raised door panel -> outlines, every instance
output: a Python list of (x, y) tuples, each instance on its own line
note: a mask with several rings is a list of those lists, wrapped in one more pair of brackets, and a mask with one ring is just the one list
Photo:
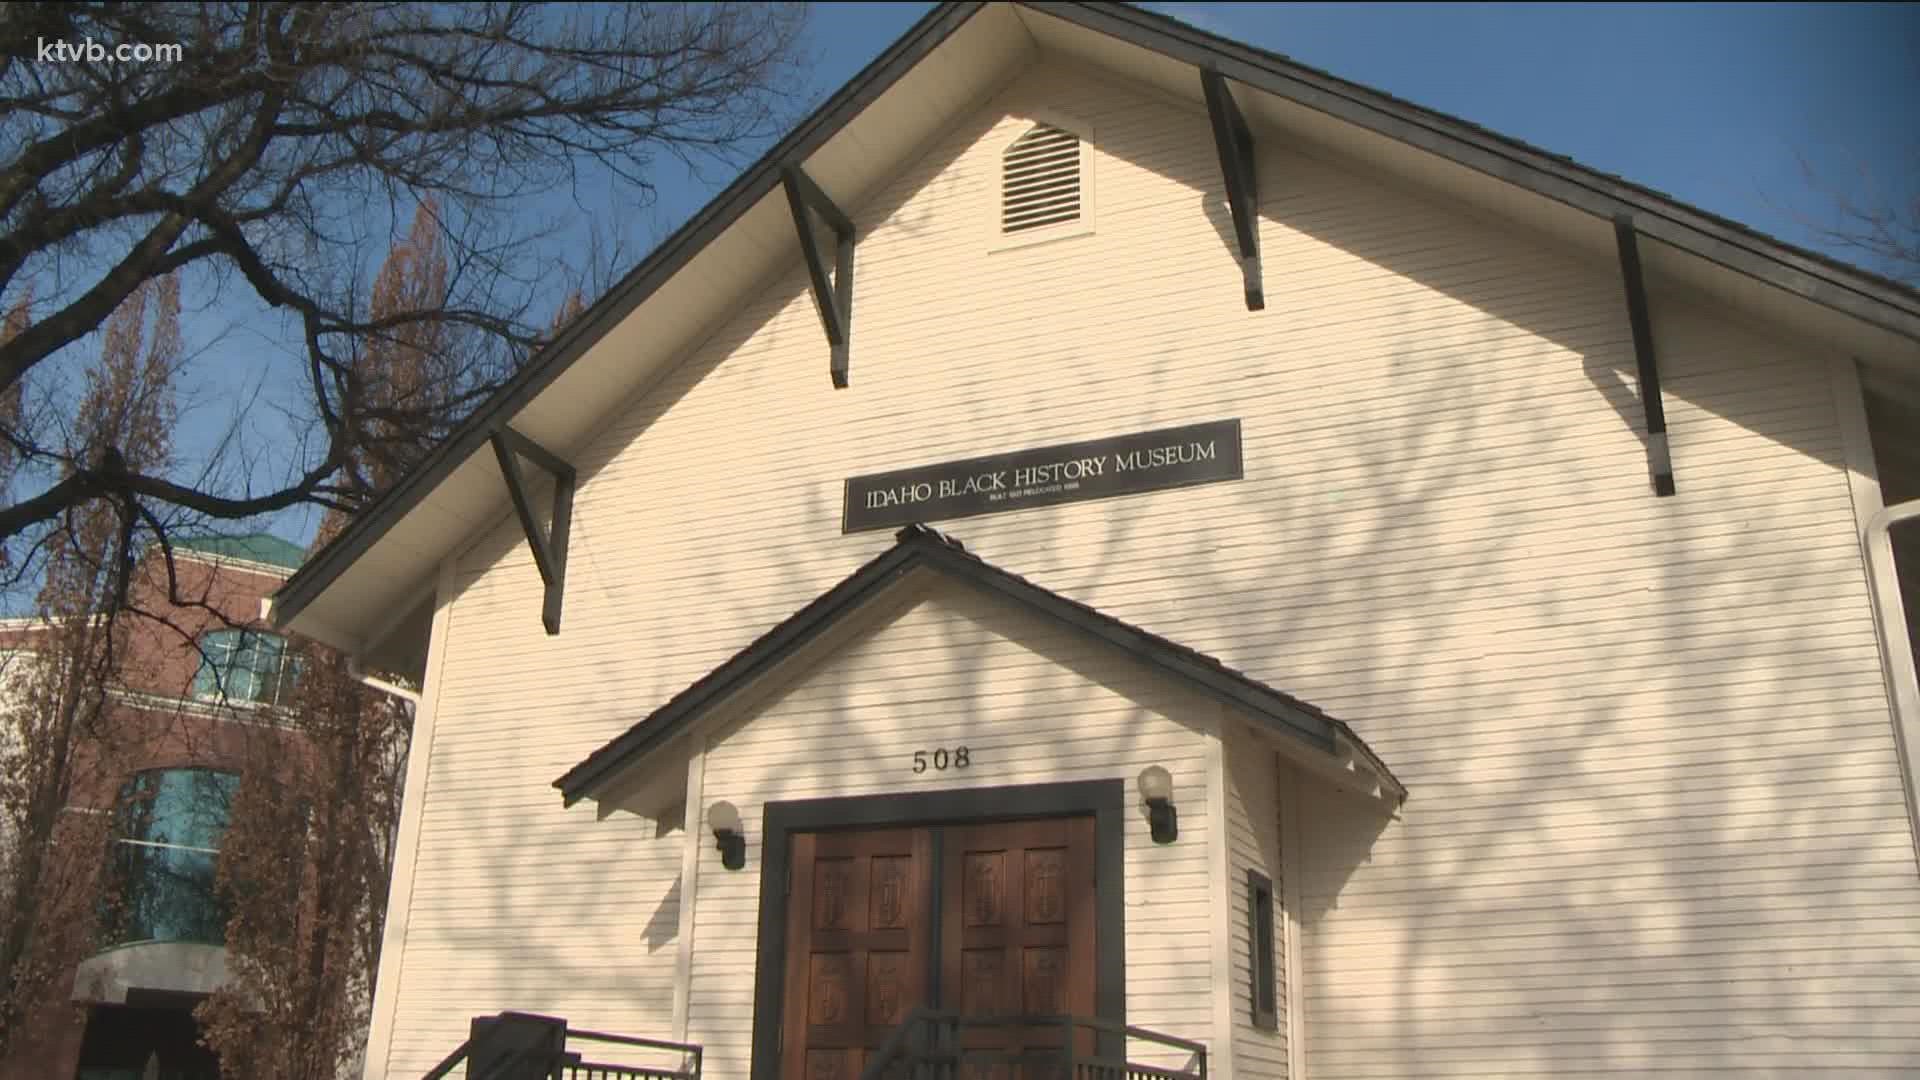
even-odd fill
[[(1093, 818), (1087, 817), (947, 828), (942, 837), (942, 1001), (968, 1016), (1012, 1016), (1093, 1015), (1097, 957)], [(1022, 1046), (1060, 1046), (1060, 1029), (978, 1027), (968, 1032), (969, 1046), (1017, 1052)]]
[(927, 1001), (933, 861), (930, 832), (922, 828), (798, 834), (792, 840), (782, 1038), (783, 1080), (856, 1080), (870, 1052), (917, 1006)]

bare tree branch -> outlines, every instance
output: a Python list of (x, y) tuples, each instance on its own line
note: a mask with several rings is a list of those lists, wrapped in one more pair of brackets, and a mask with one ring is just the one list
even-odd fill
[[(0, 297), (10, 310), (33, 289), (20, 324), (0, 342), (0, 399), (39, 387), (50, 362), (69, 357), (145, 284), (187, 267), (206, 272), (188, 283), (236, 281), (264, 307), (289, 312), (285, 385), (302, 387), (317, 435), (271, 490), (235, 490), (136, 468), (112, 469), (98, 456), (74, 461), (36, 403), (0, 416), (0, 446), (8, 447), (8, 485), (0, 490), (0, 543), (21, 556), (38, 549), (34, 536), (77, 505), (140, 500), (215, 519), (239, 519), (304, 503), (341, 506), (367, 494), (364, 463), (411, 461), (513, 372), (544, 340), (557, 281), (607, 278), (607, 266), (576, 267), (561, 273), (528, 262), (529, 203), (588, 175), (616, 177), (636, 203), (650, 198), (655, 160), (727, 159), (777, 127), (794, 103), (802, 9), (796, 5), (274, 4), (230, 1), (190, 5), (0, 5), (0, 34), (12, 39), (182, 45), (179, 63), (35, 64), (0, 59)], [(367, 246), (429, 204), (448, 270), (436, 296), (372, 312), (364, 275)], [(366, 359), (399, 346), (410, 350), (444, 393), (379, 397), (383, 381)]]
[[(1851, 258), (1869, 269), (1912, 286), (1920, 287), (1920, 140), (1909, 147), (1906, 167), (1891, 176), (1875, 176), (1863, 169), (1855, 183), (1843, 187), (1818, 172), (1804, 156), (1799, 161), (1808, 185), (1830, 200), (1833, 216), (1830, 223), (1805, 222), (1808, 228), (1827, 245), (1848, 252)], [(1848, 189), (1865, 190), (1859, 194), (1850, 193)]]

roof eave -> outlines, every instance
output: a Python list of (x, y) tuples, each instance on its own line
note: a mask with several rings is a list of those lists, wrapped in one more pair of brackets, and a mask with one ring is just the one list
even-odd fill
[(1362, 127), (1609, 220), (1626, 213), (1645, 235), (1789, 290), (1903, 336), (1920, 342), (1920, 290), (1831, 258), (1786, 243), (1648, 189), (1461, 120), (1429, 110), (1260, 49), (1211, 34), (1168, 17), (1125, 4), (1033, 3), (1021, 5), (1194, 66), (1214, 68), (1227, 78)]
[[(1320, 112), (1600, 218), (1630, 215), (1643, 235), (1920, 346), (1920, 292), (1762, 235), (1620, 179), (1268, 53), (1130, 6), (1038, 3), (1019, 7), (1093, 33), (1104, 34), (1186, 64), (1211, 66), (1237, 82)], [(349, 650), (363, 643), (347, 629), (302, 616), (308, 607), (465, 463), (481, 452), (492, 432), (516, 417), (579, 358), (775, 188), (781, 164), (805, 161), (982, 8), (977, 2), (940, 5), (675, 233), (623, 281), (599, 300), (420, 464), (291, 577), (274, 596), (273, 621)]]
[(670, 236), (620, 282), (592, 304), (456, 430), (308, 561), (275, 594), (272, 609), (275, 626), (297, 630), (301, 613), (402, 518), (463, 463), (485, 447), (493, 432), (509, 422), (595, 343), (626, 318), (694, 256), (778, 187), (780, 166), (804, 161), (848, 122), (984, 6), (976, 1), (939, 5), (850, 81), (841, 91), (806, 119)]

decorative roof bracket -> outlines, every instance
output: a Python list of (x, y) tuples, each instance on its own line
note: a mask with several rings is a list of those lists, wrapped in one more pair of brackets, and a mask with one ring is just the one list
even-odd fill
[[(572, 507), (576, 483), (575, 467), (504, 424), (493, 431), (490, 440), (505, 479), (508, 491), (546, 589), (541, 620), (548, 635), (556, 635), (559, 631), (562, 598), (567, 561)], [(544, 533), (533, 514), (519, 460), (524, 458), (554, 477), (553, 505), (549, 524)]]
[(1201, 68), (1201, 82), (1222, 171), (1245, 285), (1245, 298), (1248, 311), (1258, 311), (1264, 308), (1263, 282), (1258, 247), (1258, 189), (1252, 137), (1224, 77), (1213, 68)]
[[(830, 373), (834, 388), (848, 387), (848, 342), (850, 327), (855, 232), (851, 219), (795, 164), (781, 167), (781, 180), (793, 216), (814, 297), (831, 350)], [(808, 219), (809, 208), (820, 217), (835, 234), (836, 242), (833, 276), (829, 279), (817, 239)]]
[(1622, 215), (1613, 219), (1638, 370), (1640, 394), (1645, 413), (1649, 467), (1654, 488), (1658, 496), (1673, 496), (1676, 490), (1659, 375), (1637, 242), (1637, 232), (1630, 216)]

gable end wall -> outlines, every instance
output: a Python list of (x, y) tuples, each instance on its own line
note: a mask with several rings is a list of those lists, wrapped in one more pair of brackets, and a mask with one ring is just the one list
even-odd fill
[[(942, 139), (861, 207), (850, 389), (829, 388), (826, 347), (798, 261), (582, 452), (562, 635), (541, 634), (539, 577), (510, 520), (463, 554), (417, 860), (390, 1075), (422, 1072), (464, 1036), (466, 1015), (509, 1007), (553, 1011), (596, 1028), (656, 1035), (671, 1029), (682, 833), (631, 818), (561, 810), (549, 781), (860, 565), (888, 540), (838, 531), (843, 477), (1223, 417), (1243, 421), (1244, 481), (971, 519), (949, 526), (974, 551), (1047, 587), (1206, 652), (1348, 719), (1413, 792), (1401, 820), (1382, 823), (1301, 790), (1300, 1000), (1312, 1076), (1637, 1075), (1658, 1064), (1697, 1076), (1849, 1067), (1890, 1075), (1920, 1057), (1920, 905), (1825, 352), (1651, 284), (1679, 496), (1652, 497), (1618, 270), (1269, 139), (1258, 143), (1267, 310), (1246, 313), (1212, 146), (1202, 112), (1061, 68), (1039, 67)], [(1095, 134), (1096, 228), (1089, 236), (990, 251), (997, 151), (1041, 109), (1083, 118)], [(701, 999), (703, 979), (738, 980), (740, 958), (701, 927), (692, 1002), (720, 1077), (735, 1068), (746, 1003)], [(752, 894), (708, 896), (703, 872), (700, 919), (740, 917)], [(1189, 976), (1142, 965), (1143, 995), (1185, 993)], [(1165, 1014), (1176, 1035), (1209, 1031), (1211, 1009)]]

